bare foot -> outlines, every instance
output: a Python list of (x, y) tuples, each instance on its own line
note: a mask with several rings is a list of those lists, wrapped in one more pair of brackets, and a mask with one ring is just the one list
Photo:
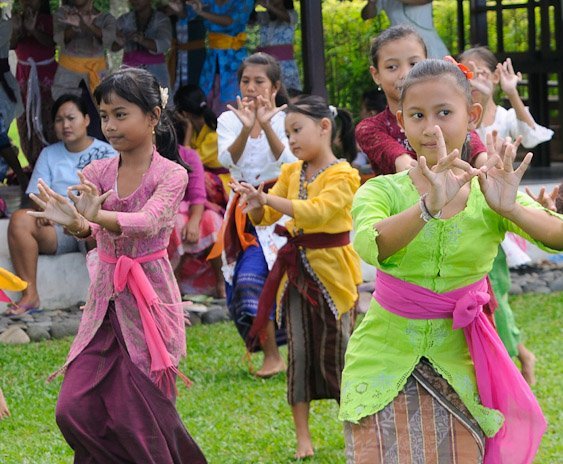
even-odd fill
[(314, 456), (314, 451), (312, 445), (312, 444), (309, 440), (308, 443), (298, 443), (298, 445), (296, 453), (294, 454), (294, 458), (298, 460), (310, 458)]
[(40, 307), (40, 301), (38, 295), (32, 296), (24, 295), (18, 302), (10, 305), (3, 315), (8, 316), (20, 315), (26, 312), (31, 309), (35, 309)]
[(5, 400), (1, 388), (0, 390), (0, 420), (11, 415), (9, 411)]
[(225, 286), (224, 282), (219, 282), (221, 283), (217, 283), (216, 288), (216, 292), (218, 300), (219, 299), (225, 299), (226, 297), (226, 293)]
[(260, 370), (255, 373), (255, 376), (262, 378), (268, 378), (276, 375), (287, 370), (287, 366), (281, 357), (265, 357), (263, 365)]
[(526, 348), (523, 344), (519, 344), (517, 348), (518, 348), (518, 358), (520, 361), (522, 374), (525, 379), (530, 386), (534, 386), (536, 384), (535, 369), (536, 358), (534, 354)]

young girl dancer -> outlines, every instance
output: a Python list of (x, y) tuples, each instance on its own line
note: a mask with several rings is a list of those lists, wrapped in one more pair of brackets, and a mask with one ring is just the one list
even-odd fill
[[(284, 89), (281, 83), (281, 71), (278, 62), (268, 54), (258, 53), (245, 59), (237, 75), (242, 96), (237, 98), (237, 108), (230, 106), (230, 110), (222, 114), (218, 120), (218, 135), (219, 161), (230, 170), (231, 176), (238, 181), (244, 181), (255, 186), (265, 183), (266, 188), (271, 187), (278, 176), (283, 163), (292, 162), (296, 159), (289, 149), (284, 127), (285, 113), (280, 112), (284, 107), (279, 105), (286, 102)], [(232, 196), (224, 222), (224, 230), (209, 258), (214, 258), (222, 253), (224, 266), (223, 270), (227, 284), (227, 302), (229, 310), (240, 334), (244, 340), (256, 314), (259, 299), (266, 277), (276, 257), (276, 251), (283, 242), (274, 232), (274, 226), (254, 228), (238, 204), (237, 196)], [(273, 319), (269, 326), (272, 336), (268, 337), (262, 346), (264, 353), (263, 367), (256, 372), (257, 376), (268, 377), (285, 370), (285, 364), (279, 353), (274, 335)], [(284, 331), (278, 331), (278, 343), (283, 343), (285, 339)]]
[[(536, 123), (519, 96), (517, 86), (521, 78), (520, 74), (515, 73), (509, 58), (501, 65), (493, 53), (486, 47), (476, 47), (465, 51), (459, 58), (460, 62), (472, 69), (475, 75), (471, 82), (473, 88), (472, 93), (473, 101), (483, 105), (483, 117), (476, 131), (484, 141), (486, 132), (496, 131), (499, 138), (503, 141), (507, 136), (515, 139), (520, 136), (522, 145), (527, 148), (533, 148), (540, 143), (550, 140), (553, 135), (553, 131)], [(499, 306), (494, 315), (498, 332), (510, 355), (519, 359), (524, 377), (532, 386), (536, 382), (534, 369), (536, 360), (534, 354), (521, 342), (521, 332), (517, 326), (507, 298), (511, 286), (510, 275), (504, 248), (511, 246), (511, 238), (507, 237), (502, 243), (490, 274), (491, 283)], [(512, 107), (508, 110), (495, 104), (493, 96), (496, 87), (499, 83), (502, 90), (508, 98)]]
[[(373, 169), (376, 174), (391, 174), (412, 167), (416, 155), (405, 135), (397, 122), (396, 115), (402, 83), (413, 66), (417, 63), (427, 58), (426, 47), (423, 40), (413, 28), (406, 26), (394, 26), (385, 30), (372, 41), (370, 52), (372, 64), (370, 72), (374, 81), (385, 94), (388, 106), (384, 111), (373, 117), (366, 119), (359, 123), (356, 129), (356, 136), (359, 146), (368, 157)], [(462, 159), (469, 159), (472, 163), (486, 159), (486, 148), (473, 130), (467, 137), (468, 143), (463, 146)]]
[[(177, 156), (175, 136), (170, 121), (160, 118), (166, 102), (155, 78), (145, 70), (131, 68), (118, 71), (104, 79), (94, 94), (99, 105), (104, 135), (119, 153), (119, 157), (94, 162), (79, 174), (82, 183), (68, 188), (74, 205), (39, 181), (40, 194), (31, 196), (43, 211), (30, 214), (52, 220), (66, 227), (69, 233), (78, 237), (96, 236), (99, 259), (98, 271), (91, 285), (80, 327), (64, 367), (65, 375), (56, 409), (57, 422), (66, 440), (74, 450), (76, 462), (115, 462), (204, 463), (205, 458), (183, 425), (175, 407), (175, 380), (178, 373), (186, 383), (188, 378), (179, 373), (177, 366), (186, 349), (183, 315), (180, 296), (166, 252), (179, 203), (184, 194), (188, 179), (186, 169), (173, 161)], [(152, 144), (155, 132), (159, 152)]]
[(398, 119), (419, 158), (417, 166), (405, 172), (370, 179), (357, 193), (352, 210), (355, 230), (354, 246), (364, 260), (377, 266), (376, 289), (369, 311), (350, 339), (343, 373), (340, 418), (345, 421), (348, 462), (407, 462), (417, 457), (417, 462), (483, 462), (488, 463), (532, 463), (546, 425), (544, 417), (528, 385), (510, 358), (495, 331), (481, 311), (490, 298), (485, 279), (505, 233), (511, 231), (533, 241), (545, 249), (563, 250), (563, 217), (544, 209), (526, 195), (517, 192), (518, 184), (533, 155), (528, 154), (519, 168), (514, 171), (515, 145), (507, 143), (497, 156), (490, 136), (487, 165), (477, 170), (459, 158), (467, 133), (479, 119), (482, 108), (472, 102), (470, 85), (464, 73), (451, 62), (428, 60), (416, 64), (403, 84)]
[(296, 459), (314, 455), (308, 423), (310, 400), (329, 398), (340, 400), (340, 381), (346, 347), (353, 324), (353, 317), (350, 313), (358, 299), (357, 286), (361, 281), (359, 258), (351, 246), (349, 236), (352, 226), (350, 210), (353, 196), (360, 184), (359, 173), (347, 162), (336, 158), (330, 147), (336, 133), (335, 116), (321, 97), (301, 96), (289, 104), (285, 123), (291, 149), (301, 161), (282, 166), (280, 177), (268, 193), (263, 192), (263, 183), (257, 189), (247, 182), (233, 182), (235, 190), (240, 193), (253, 222), (259, 225), (273, 224), (285, 215), (291, 218), (285, 222), (285, 229), (278, 225), (278, 233), (288, 237), (288, 242), (279, 250), (278, 257), (266, 281), (259, 305), (259, 312), (250, 334), (250, 338), (263, 331), (268, 321), (271, 307), (277, 296), (278, 322), (282, 312), (287, 324), (288, 346), (288, 401), (291, 405), (297, 437)]

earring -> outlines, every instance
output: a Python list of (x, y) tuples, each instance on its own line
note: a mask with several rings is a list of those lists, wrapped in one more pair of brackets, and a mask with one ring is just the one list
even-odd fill
[(378, 85), (377, 90), (381, 92), (381, 90), (382, 90), (380, 85)]
[(153, 137), (155, 134), (155, 130), (153, 127), (152, 132)]

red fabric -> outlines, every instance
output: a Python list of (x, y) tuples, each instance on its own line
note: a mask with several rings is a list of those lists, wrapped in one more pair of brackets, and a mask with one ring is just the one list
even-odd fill
[[(252, 346), (257, 335), (261, 334), (269, 321), (270, 315), (275, 302), (277, 292), (283, 276), (287, 273), (288, 281), (301, 291), (298, 284), (298, 278), (301, 271), (299, 248), (317, 249), (322, 248), (342, 247), (350, 243), (349, 231), (335, 234), (321, 233), (315, 233), (293, 236), (283, 227), (276, 225), (275, 233), (288, 238), (287, 242), (278, 252), (276, 260), (268, 275), (259, 300), (257, 314), (250, 331), (248, 343)], [(315, 305), (314, 298), (305, 291), (303, 296)]]
[[(405, 134), (400, 127), (397, 121), (396, 116), (392, 114), (388, 106), (384, 111), (372, 117), (366, 118), (359, 123), (356, 128), (356, 139), (362, 151), (366, 154), (375, 173), (381, 175), (395, 173), (395, 159), (399, 156), (406, 153), (416, 160), (416, 154), (409, 144)], [(486, 152), (486, 148), (475, 131), (471, 131), (469, 147), (470, 151), (470, 161), (474, 159), (479, 153)]]

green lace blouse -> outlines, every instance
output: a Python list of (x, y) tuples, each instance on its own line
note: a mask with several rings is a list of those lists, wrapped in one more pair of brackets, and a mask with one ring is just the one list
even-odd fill
[[(419, 202), (419, 195), (406, 172), (371, 179), (359, 189), (355, 197), (352, 210), (355, 233), (353, 244), (360, 256), (368, 263), (398, 278), (441, 293), (472, 284), (482, 278), (490, 271), (500, 243), (507, 231), (511, 231), (535, 243), (544, 250), (553, 251), (533, 240), (514, 224), (496, 213), (487, 205), (476, 178), (472, 180), (466, 208), (450, 219), (430, 221), (409, 245), (381, 263), (377, 259), (378, 253), (374, 223), (400, 212)], [(405, 318), (386, 311), (373, 298), (369, 310), (358, 328), (354, 331), (348, 346), (342, 384), (340, 419), (353, 422), (379, 411), (389, 404), (402, 389), (421, 357), (425, 356), (459, 395), (487, 436), (493, 436), (503, 424), (502, 413), (480, 405), (473, 365), (462, 330), (452, 330), (452, 319), (417, 320)], [(518, 194), (517, 201), (521, 204), (541, 209), (542, 207), (525, 194)]]

